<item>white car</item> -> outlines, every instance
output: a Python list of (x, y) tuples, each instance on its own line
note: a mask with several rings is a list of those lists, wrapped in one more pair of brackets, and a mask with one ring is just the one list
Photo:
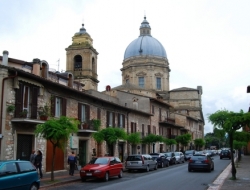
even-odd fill
[(176, 160), (176, 163), (184, 163), (185, 162), (184, 155), (182, 152), (174, 152)]

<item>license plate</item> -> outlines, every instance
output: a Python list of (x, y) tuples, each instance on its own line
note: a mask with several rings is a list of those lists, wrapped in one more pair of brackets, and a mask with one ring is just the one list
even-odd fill
[(196, 161), (196, 163), (201, 163), (201, 161)]
[(131, 164), (138, 164), (138, 162), (131, 162)]
[(92, 173), (86, 173), (86, 176), (92, 176)]

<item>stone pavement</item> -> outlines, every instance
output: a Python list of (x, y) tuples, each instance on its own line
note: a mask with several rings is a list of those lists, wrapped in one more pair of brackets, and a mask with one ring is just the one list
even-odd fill
[(232, 180), (230, 179), (232, 175), (231, 174), (231, 163), (228, 165), (226, 169), (222, 172), (208, 189), (209, 190), (237, 190), (235, 189), (244, 190), (249, 190), (250, 188), (250, 156), (248, 155), (242, 155), (241, 161), (239, 163), (235, 162), (237, 174), (236, 172), (236, 180)]
[[(225, 169), (210, 186), (207, 190), (237, 190), (235, 189), (244, 190), (250, 190), (250, 155), (242, 155), (241, 161), (237, 164), (235, 161), (237, 173), (236, 174), (237, 180), (230, 180), (231, 176), (231, 164), (228, 165)], [(66, 184), (81, 181), (79, 174), (79, 173), (80, 172), (75, 170), (75, 172), (74, 176), (70, 176), (68, 171), (66, 170), (62, 170), (64, 171), (58, 171), (54, 173), (55, 182), (50, 182), (50, 173), (46, 173), (41, 181), (41, 189), (46, 189), (54, 186)]]

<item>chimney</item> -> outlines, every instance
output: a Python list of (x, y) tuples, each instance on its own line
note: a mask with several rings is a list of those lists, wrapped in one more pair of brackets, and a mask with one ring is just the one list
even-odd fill
[(35, 58), (34, 60), (33, 58), (33, 69), (32, 73), (38, 76), (40, 76), (40, 59)]
[(9, 52), (5, 50), (3, 52), (3, 56), (2, 65), (8, 66), (8, 56)]

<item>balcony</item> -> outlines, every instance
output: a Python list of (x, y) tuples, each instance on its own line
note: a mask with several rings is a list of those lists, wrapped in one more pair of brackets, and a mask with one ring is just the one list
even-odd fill
[(93, 132), (97, 132), (96, 131), (93, 124), (89, 123), (81, 123), (78, 127), (79, 131), (78, 129), (78, 132), (91, 132), (89, 133)]

